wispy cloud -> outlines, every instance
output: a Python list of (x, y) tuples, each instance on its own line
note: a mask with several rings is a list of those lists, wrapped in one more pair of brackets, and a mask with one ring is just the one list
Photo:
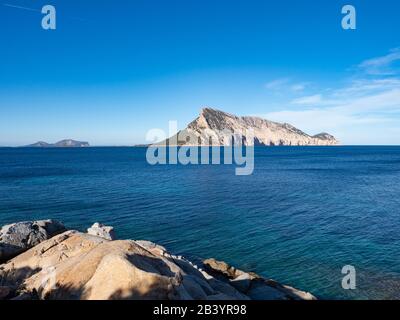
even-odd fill
[(347, 97), (350, 95), (354, 96), (355, 95), (362, 95), (374, 92), (379, 92), (383, 90), (388, 90), (398, 88), (400, 87), (400, 79), (389, 77), (391, 78), (379, 79), (360, 79), (352, 80), (348, 86), (337, 90), (332, 94), (336, 97)]
[(315, 95), (307, 96), (294, 99), (291, 103), (293, 104), (302, 105), (313, 105), (321, 103), (323, 101), (322, 96), (321, 94), (317, 94)]
[(5, 3), (4, 3), (1, 5), (8, 7), (18, 9), (29, 11), (37, 12), (41, 12), (42, 11), (34, 8), (33, 8), (22, 6), (16, 5)]
[(393, 63), (400, 60), (400, 49), (396, 48), (391, 50), (389, 54), (385, 55), (386, 56), (377, 57), (363, 61), (358, 67), (366, 73), (370, 75), (394, 75), (398, 73), (398, 70), (396, 70), (392, 67)]
[[(11, 8), (17, 9), (34, 12), (42, 13), (40, 9), (37, 9), (29, 7), (16, 5), (11, 4), (7, 3), (2, 3), (3, 6)], [(65, 17), (71, 19), (69, 20), (74, 20), (82, 22), (90, 22), (89, 20), (77, 17), (67, 17), (69, 16)]]
[(308, 84), (309, 83), (299, 83), (291, 85), (290, 89), (295, 92), (297, 92), (305, 90)]
[(284, 91), (300, 92), (304, 90), (308, 85), (310, 83), (306, 82), (300, 82), (298, 83), (294, 82), (289, 78), (280, 78), (269, 81), (265, 84), (265, 88), (272, 91), (286, 92)]
[(279, 89), (285, 86), (289, 83), (290, 80), (287, 78), (281, 78), (279, 79), (275, 79), (266, 83), (265, 86), (265, 88), (274, 90)]
[[(400, 123), (400, 86), (395, 89), (391, 88), (375, 94), (366, 94), (361, 97), (348, 97), (341, 99), (334, 99), (332, 94), (331, 100), (325, 101), (321, 99), (320, 103), (313, 107), (307, 107), (301, 110), (287, 110), (268, 113), (263, 117), (280, 122), (288, 122), (314, 134), (323, 131), (329, 131), (334, 134), (345, 140), (352, 141), (352, 135), (357, 132), (356, 127), (365, 131), (364, 136), (365, 142), (372, 135), (373, 130), (367, 130), (368, 125), (391, 125), (391, 127), (399, 127)], [(374, 134), (383, 134), (378, 131)], [(326, 107), (329, 103), (330, 107)], [(344, 133), (347, 132), (348, 136)]]
[[(368, 125), (387, 124), (392, 123), (395, 127), (400, 121), (393, 115), (400, 114), (400, 88), (373, 95), (369, 95), (359, 98), (343, 100), (336, 100), (337, 104), (330, 107), (319, 107), (321, 106), (312, 107), (301, 110), (287, 110), (269, 113), (263, 116), (269, 119), (281, 122), (288, 122), (306, 130), (312, 133), (316, 133), (324, 131), (328, 131), (341, 137), (344, 129)], [(371, 130), (368, 134), (372, 134)]]
[[(287, 109), (262, 115), (265, 118), (280, 122), (288, 122), (312, 134), (327, 131), (335, 135), (345, 143), (400, 144), (400, 136), (392, 135), (400, 126), (400, 76), (396, 76), (393, 63), (400, 60), (400, 50), (394, 49), (389, 55), (364, 61), (360, 66), (365, 69), (364, 77), (354, 78), (361, 75), (357, 73), (348, 80), (344, 80), (340, 87), (325, 89), (313, 93), (308, 90), (308, 95), (301, 96), (287, 101)], [(390, 70), (393, 72), (382, 72)]]

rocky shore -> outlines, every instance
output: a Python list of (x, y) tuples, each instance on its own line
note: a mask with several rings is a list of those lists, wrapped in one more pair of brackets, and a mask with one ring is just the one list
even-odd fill
[(259, 276), (255, 274), (239, 270), (224, 262), (213, 259), (204, 260), (201, 265), (196, 265), (183, 257), (171, 254), (164, 247), (148, 241), (116, 240), (113, 228), (96, 223), (85, 233), (67, 229), (59, 222), (52, 220), (23, 222), (5, 226), (0, 229), (0, 299), (28, 300), (37, 299), (91, 300), (130, 299), (192, 300), (315, 300), (313, 295)]

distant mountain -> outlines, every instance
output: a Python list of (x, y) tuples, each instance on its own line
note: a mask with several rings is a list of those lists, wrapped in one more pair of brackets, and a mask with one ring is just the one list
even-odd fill
[(48, 143), (42, 141), (38, 141), (40, 142), (37, 142), (33, 144), (26, 146), (29, 147), (43, 147), (43, 148), (47, 147), (51, 147), (52, 145)]
[[(181, 131), (176, 135), (155, 145), (171, 145), (188, 146), (192, 145), (199, 146), (220, 146), (224, 145), (224, 138), (227, 136), (225, 132), (244, 132), (250, 129), (254, 130), (254, 144), (262, 146), (311, 146), (336, 145), (340, 143), (331, 135), (327, 133), (322, 133), (312, 136), (307, 134), (291, 125), (286, 123), (282, 124), (257, 117), (240, 117), (217, 110), (209, 108), (204, 108), (197, 119), (190, 123), (187, 128)], [(248, 143), (243, 135), (242, 140), (246, 146)]]
[(88, 142), (84, 142), (72, 140), (71, 139), (67, 139), (58, 142), (53, 145), (56, 147), (89, 147), (89, 143)]
[(77, 141), (69, 139), (65, 139), (60, 141), (53, 144), (50, 144), (46, 142), (40, 141), (36, 143), (30, 145), (24, 146), (27, 147), (46, 148), (71, 148), (84, 147), (88, 147), (90, 146), (88, 142), (85, 142)]

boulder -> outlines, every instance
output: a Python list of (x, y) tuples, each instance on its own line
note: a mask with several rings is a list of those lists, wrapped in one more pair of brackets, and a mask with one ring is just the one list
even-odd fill
[(0, 300), (3, 300), (8, 297), (11, 292), (11, 289), (8, 287), (4, 286), (0, 286)]
[(150, 241), (144, 240), (137, 240), (136, 243), (152, 253), (153, 253), (156, 255), (165, 255), (167, 252), (166, 248)]
[[(237, 269), (222, 261), (218, 261), (214, 259), (207, 259), (203, 262), (207, 273), (219, 280), (219, 283), (214, 284), (214, 288), (228, 296), (231, 295), (228, 288), (230, 287), (234, 288), (239, 292), (252, 300), (315, 300), (316, 298), (311, 294), (279, 283), (270, 279), (266, 279), (254, 273), (247, 273), (241, 270)], [(229, 283), (229, 287), (221, 287), (221, 282)]]
[(98, 223), (95, 223), (87, 230), (88, 234), (96, 236), (103, 238), (107, 240), (114, 240), (116, 239), (114, 231), (114, 228), (110, 226), (106, 226), (102, 224)]
[(247, 273), (241, 274), (243, 275), (238, 276), (230, 281), (230, 284), (238, 290), (238, 291), (243, 292), (247, 292), (250, 288), (253, 277), (249, 274)]
[(204, 264), (207, 269), (212, 271), (218, 274), (220, 274), (233, 279), (238, 276), (237, 271), (236, 269), (225, 262), (223, 261), (219, 261), (212, 258), (203, 261)]
[(36, 245), (0, 266), (0, 299), (26, 300), (31, 299), (94, 300), (132, 299), (171, 300), (247, 300), (251, 299), (262, 300), (315, 299), (312, 295), (261, 277), (253, 273), (247, 273), (235, 268), (224, 262), (213, 259), (206, 260), (202, 269), (183, 257), (170, 254), (165, 248), (149, 241), (141, 241), (125, 240), (113, 241), (111, 235), (105, 237), (104, 233), (113, 230), (96, 223), (91, 229), (97, 230), (96, 235), (74, 231), (67, 231), (45, 240), (46, 236), (61, 229), (56, 225), (45, 222), (30, 223), (24, 223), (17, 226), (4, 228), (8, 240), (25, 239), (21, 236), (11, 238), (10, 234), (24, 235), (30, 227), (37, 229), (23, 242), (30, 246)]
[[(223, 292), (213, 289), (218, 287), (218, 280), (211, 278), (213, 285), (190, 263), (182, 257), (177, 259), (165, 255), (158, 249), (151, 252), (143, 247), (154, 248), (152, 244), (128, 240), (110, 241), (100, 237), (73, 231), (68, 231), (41, 243), (35, 247), (21, 254), (2, 266), (1, 283), (17, 286), (16, 292), (24, 292), (24, 298), (30, 293), (32, 298), (47, 299), (70, 299), (97, 300), (128, 299), (157, 299), (161, 300), (208, 299)], [(230, 285), (221, 283), (221, 287), (229, 286), (229, 290), (223, 290), (229, 292), (231, 299), (246, 298)]]
[(36, 246), (37, 244), (65, 231), (66, 230), (63, 224), (55, 220), (41, 220), (43, 221), (21, 222), (3, 226), (0, 230), (0, 263), (12, 258), (32, 247)]

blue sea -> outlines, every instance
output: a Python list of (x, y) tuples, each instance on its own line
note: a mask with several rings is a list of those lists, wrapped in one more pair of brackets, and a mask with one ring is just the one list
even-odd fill
[[(114, 226), (119, 238), (146, 239), (162, 244), (171, 251), (195, 260), (212, 257), (226, 261), (240, 268), (310, 292), (323, 299), (400, 299), (400, 147), (288, 147), (256, 148), (254, 175), (236, 177), (233, 165), (167, 165), (151, 166), (145, 161), (146, 148), (103, 148), (57, 149), (0, 148), (0, 225), (12, 222), (46, 218), (60, 219), (69, 227), (84, 230), (96, 221)], [(343, 290), (341, 268), (350, 264), (357, 269), (357, 290)]]

